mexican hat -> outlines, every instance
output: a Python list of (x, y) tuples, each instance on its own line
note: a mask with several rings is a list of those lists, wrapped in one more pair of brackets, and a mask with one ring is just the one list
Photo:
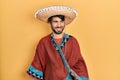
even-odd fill
[(49, 7), (42, 8), (38, 10), (35, 14), (35, 17), (42, 21), (47, 22), (48, 22), (48, 18), (55, 15), (64, 15), (65, 17), (65, 23), (66, 25), (70, 23), (74, 20), (77, 15), (77, 11), (74, 9), (70, 7), (66, 6), (47, 6)]

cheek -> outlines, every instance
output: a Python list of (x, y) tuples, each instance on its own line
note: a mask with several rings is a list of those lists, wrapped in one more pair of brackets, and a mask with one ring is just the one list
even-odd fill
[(57, 25), (56, 23), (53, 23), (51, 24), (53, 27)]
[(63, 26), (65, 26), (65, 22), (64, 22), (60, 24)]
[(51, 28), (53, 28), (53, 30), (56, 26), (56, 24), (51, 24)]
[(61, 24), (61, 26), (65, 27), (65, 24)]

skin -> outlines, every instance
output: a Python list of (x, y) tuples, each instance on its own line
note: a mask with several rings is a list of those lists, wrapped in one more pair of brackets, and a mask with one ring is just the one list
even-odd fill
[(65, 21), (63, 21), (58, 17), (53, 17), (51, 23), (50, 22), (51, 27), (54, 37), (54, 38), (59, 39), (57, 38), (62, 38), (62, 37), (64, 33), (63, 31), (65, 27)]
[[(65, 27), (65, 21), (63, 21), (58, 17), (53, 17), (51, 23), (50, 23), (53, 34), (55, 39), (62, 38), (62, 37), (64, 33), (63, 31)], [(72, 74), (73, 70), (71, 70), (71, 75), (73, 76), (77, 76), (77, 74)], [(75, 80), (80, 80), (78, 76)]]

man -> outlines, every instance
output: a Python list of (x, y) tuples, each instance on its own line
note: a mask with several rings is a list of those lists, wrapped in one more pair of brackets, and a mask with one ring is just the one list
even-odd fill
[[(51, 6), (49, 7), (43, 8), (37, 11), (35, 15), (37, 18), (45, 22), (47, 22), (50, 24), (52, 31), (52, 33), (44, 37), (39, 41), (34, 58), (32, 63), (27, 72), (28, 74), (32, 76), (38, 80), (89, 80), (88, 75), (87, 69), (84, 61), (80, 51), (79, 45), (77, 41), (74, 37), (63, 32), (66, 25), (72, 22), (77, 15), (77, 11), (72, 8), (65, 6)], [(77, 75), (77, 78), (73, 78), (76, 77)], [(63, 58), (64, 56), (64, 60)]]

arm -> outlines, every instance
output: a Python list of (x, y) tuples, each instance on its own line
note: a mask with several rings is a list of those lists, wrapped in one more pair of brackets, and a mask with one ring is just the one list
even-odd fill
[(30, 65), (28, 70), (27, 73), (34, 78), (36, 79), (34, 80), (43, 80), (43, 71), (45, 63), (44, 58), (43, 52), (44, 54), (43, 50), (44, 52), (44, 48), (41, 42), (40, 42), (37, 47), (36, 50), (36, 52), (33, 60), (31, 65)]
[(89, 78), (87, 68), (84, 60), (81, 54), (80, 48), (78, 43), (76, 39), (73, 39), (73, 47), (71, 55), (72, 53), (72, 60), (70, 61), (75, 61), (71, 63), (73, 63), (71, 66), (72, 70), (76, 72), (77, 74), (78, 75), (79, 75), (80, 80), (89, 80)]

